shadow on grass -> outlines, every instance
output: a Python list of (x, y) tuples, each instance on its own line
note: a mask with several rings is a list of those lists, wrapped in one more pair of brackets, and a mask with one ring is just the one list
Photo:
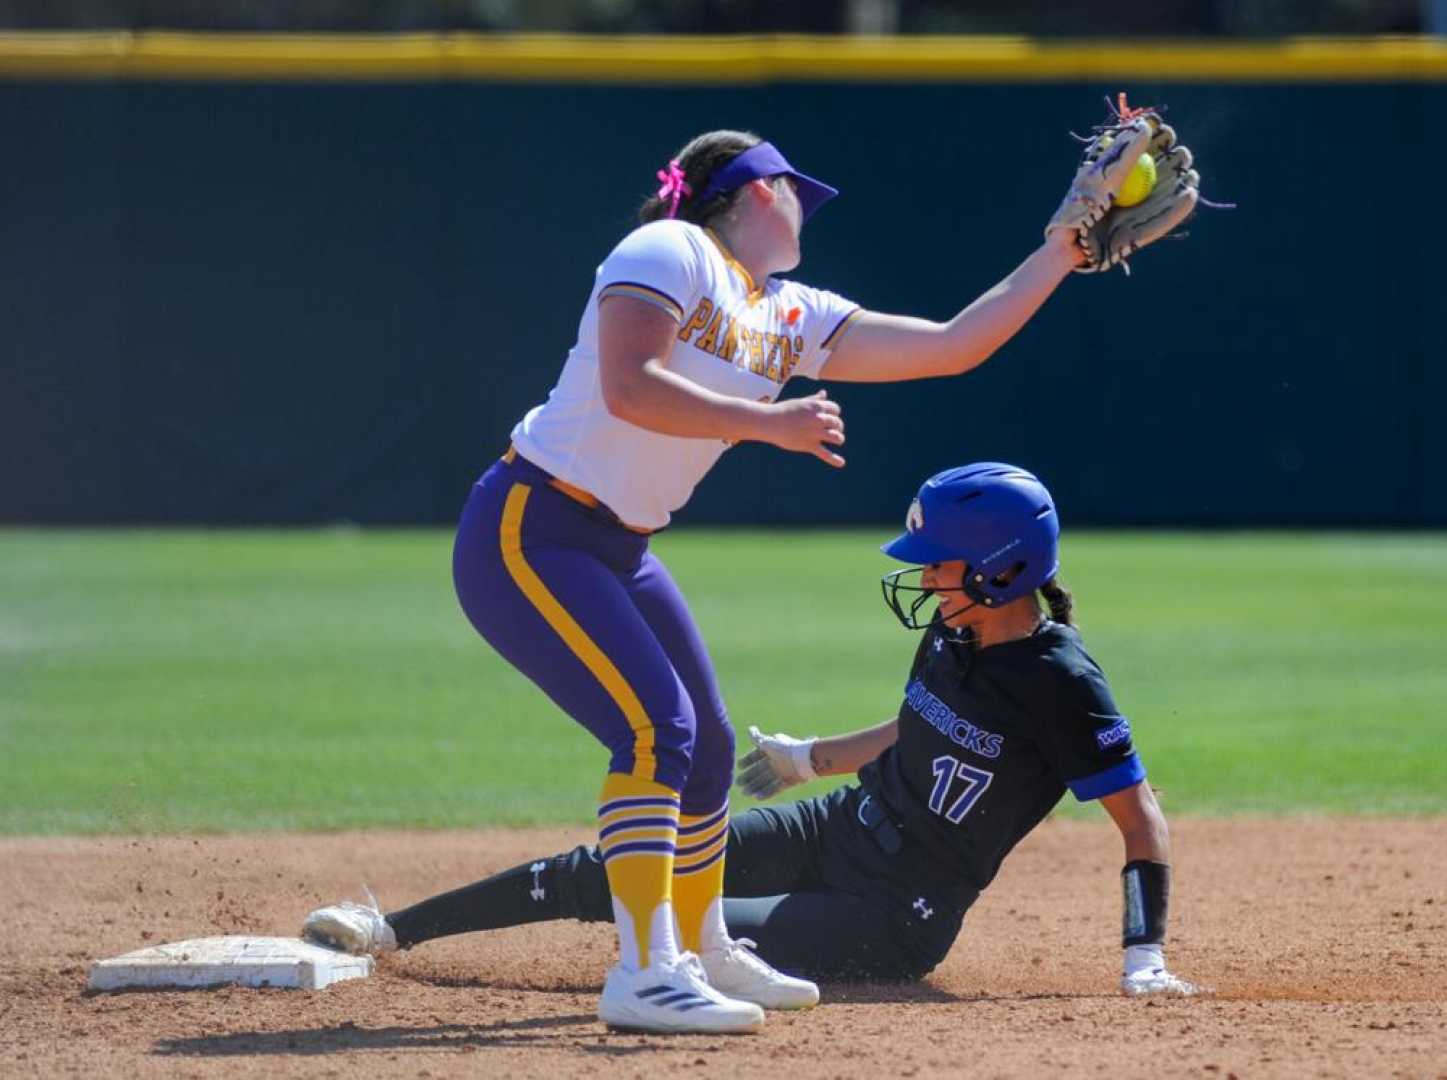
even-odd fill
[[(998, 995), (982, 993), (962, 996), (923, 982), (820, 981), (821, 1004), (946, 1003), (997, 999)], [(545, 994), (597, 994), (600, 986), (596, 980), (560, 980), (543, 985), (523, 979), (501, 978), (484, 975), (463, 975), (433, 972), (410, 971), (396, 973), (400, 978), (436, 988), (505, 991)]]
[[(348, 1021), (333, 1027), (246, 1032), (157, 1040), (151, 1053), (163, 1057), (215, 1058), (278, 1055), (305, 1057), (362, 1051), (392, 1050), (465, 1052), (493, 1048), (560, 1049), (606, 1057), (622, 1057), (651, 1052), (664, 1045), (695, 1050), (723, 1050), (716, 1035), (665, 1035), (604, 1031), (593, 1012), (476, 1024), (440, 1024), (418, 1027), (391, 1026), (367, 1028)], [(956, 995), (924, 983), (833, 983), (822, 986), (825, 1009), (829, 1004), (946, 1003), (963, 1004), (1002, 1001), (1080, 1000), (1097, 994)]]
[(601, 989), (601, 979), (580, 980), (554, 979), (545, 984), (522, 979), (489, 976), (484, 974), (460, 974), (415, 970), (394, 970), (389, 974), (406, 981), (443, 989), (496, 990), (545, 994), (598, 994)]
[(821, 1006), (848, 1004), (953, 1004), (957, 1005), (1046, 1001), (1074, 1001), (1114, 997), (1118, 995), (1089, 991), (1067, 992), (1002, 992), (983, 989), (975, 992), (953, 992), (926, 982), (842, 981), (820, 983)]
[[(1092, 993), (1002, 993), (986, 990), (961, 993), (944, 989), (927, 981), (885, 980), (819, 980), (822, 1006), (838, 1004), (953, 1004), (1012, 1000), (1069, 999), (1098, 996)], [(525, 979), (421, 970), (395, 971), (391, 973), (401, 979), (437, 988), (520, 992), (532, 994), (598, 994), (599, 981), (586, 979), (558, 979), (545, 985)]]
[(356, 1051), (390, 1050), (449, 1051), (481, 1050), (494, 1047), (565, 1048), (612, 1056), (625, 1056), (649, 1049), (647, 1037), (602, 1032), (596, 1014), (585, 1013), (480, 1024), (444, 1024), (420, 1027), (361, 1027), (348, 1022), (335, 1027), (246, 1032), (157, 1040), (152, 1052), (163, 1057), (235, 1057), (277, 1055), (315, 1056)]
[(905, 981), (819, 981), (821, 1006), (840, 1004), (866, 1004), (911, 1003), (932, 1004), (955, 1003), (968, 999), (925, 982)]

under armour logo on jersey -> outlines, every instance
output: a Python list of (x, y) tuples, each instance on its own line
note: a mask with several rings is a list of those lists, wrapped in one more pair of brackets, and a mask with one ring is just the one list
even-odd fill
[(531, 898), (535, 901), (541, 901), (545, 898), (546, 894), (541, 882), (541, 873), (546, 867), (546, 861), (533, 862), (529, 868), (533, 875), (533, 887), (530, 891)]
[(916, 900), (912, 906), (920, 915), (921, 919), (928, 920), (934, 913), (933, 909), (928, 906), (925, 897), (921, 896)]
[(942, 637), (937, 637), (933, 640), (932, 647), (932, 651), (936, 653), (942, 652), (944, 645), (944, 641)]

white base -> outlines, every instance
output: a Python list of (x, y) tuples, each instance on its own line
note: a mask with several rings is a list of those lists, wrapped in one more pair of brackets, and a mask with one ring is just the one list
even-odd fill
[(89, 977), (90, 990), (194, 988), (234, 985), (253, 987), (320, 989), (338, 981), (369, 976), (373, 969), (372, 957), (343, 954), (292, 938), (242, 936), (219, 936), (158, 945), (93, 963)]

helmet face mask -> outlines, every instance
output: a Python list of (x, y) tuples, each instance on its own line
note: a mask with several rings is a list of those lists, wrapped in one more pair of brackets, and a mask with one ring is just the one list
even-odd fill
[[(948, 624), (938, 607), (926, 621), (920, 621), (920, 612), (938, 592), (964, 592), (963, 587), (949, 588), (926, 588), (918, 583), (924, 572), (924, 567), (909, 567), (884, 575), (880, 582), (886, 604), (906, 629), (925, 629)], [(907, 603), (902, 595), (915, 594)], [(913, 578), (914, 582), (906, 583), (908, 578)]]
[[(1058, 517), (1050, 493), (1036, 477), (1022, 468), (1001, 463), (985, 462), (944, 471), (928, 479), (908, 508), (905, 533), (882, 547), (884, 553), (915, 567), (885, 575), (882, 581), (885, 602), (905, 627), (918, 630), (945, 623), (940, 614), (922, 623), (919, 613), (932, 592), (961, 591), (974, 602), (953, 615), (977, 606), (995, 610), (1032, 593), (1058, 573)], [(926, 590), (919, 584), (906, 583), (911, 575), (922, 575), (922, 566), (961, 560), (966, 566), (958, 588)], [(907, 601), (901, 594), (919, 593)]]

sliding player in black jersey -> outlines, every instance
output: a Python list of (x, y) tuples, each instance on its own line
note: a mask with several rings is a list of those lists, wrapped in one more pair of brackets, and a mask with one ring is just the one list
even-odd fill
[[(1066, 794), (1102, 803), (1124, 837), (1122, 990), (1130, 994), (1194, 992), (1194, 986), (1168, 972), (1163, 954), (1170, 881), (1168, 831), (1123, 715), (1073, 624), (1071, 596), (1057, 580), (1059, 520), (1049, 492), (1033, 475), (1012, 465), (981, 463), (941, 472), (925, 483), (908, 510), (906, 531), (882, 549), (912, 567), (884, 577), (885, 600), (907, 628), (924, 630), (895, 720), (848, 735), (811, 739), (749, 732), (756, 748), (741, 762), (740, 787), (760, 799), (817, 776), (858, 772), (858, 781), (819, 798), (756, 808), (734, 818), (729, 830), (724, 915), (731, 936), (753, 941), (760, 956), (776, 968), (812, 978), (917, 978), (944, 959), (970, 906), (993, 879), (1004, 857)], [(304, 937), (350, 951), (368, 953), (407, 948), (440, 936), (561, 918), (606, 921), (613, 917), (607, 879), (596, 848), (583, 847), (532, 862), (391, 914), (351, 903), (321, 908), (306, 919)]]

